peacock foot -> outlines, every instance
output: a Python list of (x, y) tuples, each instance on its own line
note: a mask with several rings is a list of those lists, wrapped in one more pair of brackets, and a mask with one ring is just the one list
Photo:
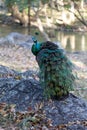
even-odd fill
[(51, 96), (51, 99), (56, 100), (63, 100), (69, 97), (69, 92), (67, 92), (67, 93), (60, 96), (59, 95)]

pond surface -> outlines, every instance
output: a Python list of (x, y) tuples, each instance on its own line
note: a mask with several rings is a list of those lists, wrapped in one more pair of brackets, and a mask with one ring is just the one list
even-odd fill
[[(64, 49), (68, 51), (73, 51), (71, 52), (76, 51), (86, 51), (87, 49), (87, 33), (79, 32), (61, 32), (53, 30), (48, 30), (48, 33), (49, 31), (51, 36), (48, 36), (52, 39), (50, 40), (57, 42), (58, 40), (61, 44), (61, 45)], [(28, 29), (26, 28), (21, 27), (23, 26), (14, 26), (0, 25), (0, 37), (3, 37), (7, 35), (12, 32), (18, 32), (24, 34), (28, 34)], [(39, 30), (35, 28), (32, 28), (31, 31), (31, 35), (34, 35), (35, 32)], [(39, 33), (39, 35), (38, 39), (41, 41), (45, 40), (43, 38)]]

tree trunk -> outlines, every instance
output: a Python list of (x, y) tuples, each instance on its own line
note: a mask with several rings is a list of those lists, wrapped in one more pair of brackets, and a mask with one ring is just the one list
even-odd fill
[(37, 19), (38, 27), (40, 31), (46, 40), (46, 41), (50, 41), (50, 39), (44, 29), (41, 21), (38, 15), (36, 18)]
[(14, 18), (18, 19), (21, 24), (25, 27), (29, 26), (28, 25), (28, 17), (24, 9), (21, 14), (21, 11), (20, 13), (18, 6), (17, 5), (13, 5), (12, 8), (12, 13)]
[(28, 32), (30, 35), (30, 9), (31, 5), (30, 7), (31, 0), (28, 0)]

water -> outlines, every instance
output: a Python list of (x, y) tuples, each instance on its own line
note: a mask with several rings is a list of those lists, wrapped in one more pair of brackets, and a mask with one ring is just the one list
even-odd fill
[(57, 38), (61, 43), (63, 47), (64, 48), (69, 51), (73, 51), (71, 52), (76, 51), (86, 51), (87, 49), (87, 33), (83, 33), (73, 32), (57, 32), (56, 36), (56, 40)]
[[(59, 41), (61, 44), (61, 45), (65, 50), (73, 52), (76, 51), (86, 51), (87, 49), (87, 33), (79, 32), (81, 33), (77, 32), (61, 32), (53, 30), (48, 30), (48, 32), (51, 32), (51, 36), (50, 37), (52, 41), (57, 41), (55, 42)], [(3, 37), (7, 35), (12, 32), (18, 32), (24, 34), (28, 34), (28, 29), (26, 28), (21, 27), (23, 26), (14, 26), (0, 25), (0, 37)], [(31, 31), (31, 35), (34, 35), (35, 32), (39, 30), (35, 28), (32, 28)], [(37, 38), (41, 41), (42, 41), (44, 40), (41, 34), (39, 32), (39, 37)]]

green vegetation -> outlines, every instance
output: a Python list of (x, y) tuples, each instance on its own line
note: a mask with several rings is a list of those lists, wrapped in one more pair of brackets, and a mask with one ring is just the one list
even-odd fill
[[(13, 19), (13, 20), (17, 22), (21, 25), (25, 27), (28, 27), (30, 33), (30, 28), (32, 25), (36, 26), (45, 38), (47, 40), (49, 40), (49, 38), (47, 34), (46, 29), (49, 28), (53, 29), (55, 28), (60, 30), (71, 31), (75, 30), (76, 31), (84, 30), (85, 32), (87, 25), (86, 19), (87, 17), (87, 11), (86, 1), (80, 0), (76, 0), (71, 1), (67, 0), (60, 1), (56, 0), (21, 0), (5, 0), (5, 4)], [(71, 28), (67, 28), (70, 26), (71, 26)], [(80, 27), (83, 26), (82, 28)], [(5, 20), (5, 17), (4, 18)], [(17, 20), (14, 20), (15, 19)], [(3, 20), (2, 21), (3, 23)]]
[[(20, 0), (22, 1), (18, 0), (5, 0), (5, 5), (7, 6), (8, 10), (9, 11), (13, 14), (14, 14), (13, 11), (14, 13), (13, 7), (16, 6), (18, 7), (18, 10), (22, 12), (24, 10), (26, 10), (27, 13), (31, 13), (28, 15), (35, 16), (33, 17), (37, 18), (37, 16), (42, 20), (40, 21), (44, 20), (41, 18), (44, 17), (45, 19), (45, 21), (43, 21), (47, 24), (45, 25), (51, 26), (52, 22), (54, 24), (58, 23), (59, 24), (71, 25), (76, 21), (78, 20), (79, 21), (85, 26), (87, 26), (85, 18), (87, 17), (86, 12), (86, 5), (87, 3), (82, 0), (75, 0), (71, 1), (67, 0), (60, 1), (54, 0), (56, 1), (50, 0), (39, 0), (41, 1), (35, 0)], [(30, 8), (31, 10), (31, 12), (27, 12), (29, 11)], [(55, 15), (52, 14), (56, 13), (55, 14)], [(21, 15), (17, 16), (20, 17), (20, 16)], [(20, 18), (19, 19), (20, 21)]]
[(18, 0), (6, 0), (5, 3), (8, 9), (9, 9), (14, 5), (18, 5), (20, 10), (22, 11), (24, 9), (28, 7), (28, 0), (20, 0), (22, 1)]

